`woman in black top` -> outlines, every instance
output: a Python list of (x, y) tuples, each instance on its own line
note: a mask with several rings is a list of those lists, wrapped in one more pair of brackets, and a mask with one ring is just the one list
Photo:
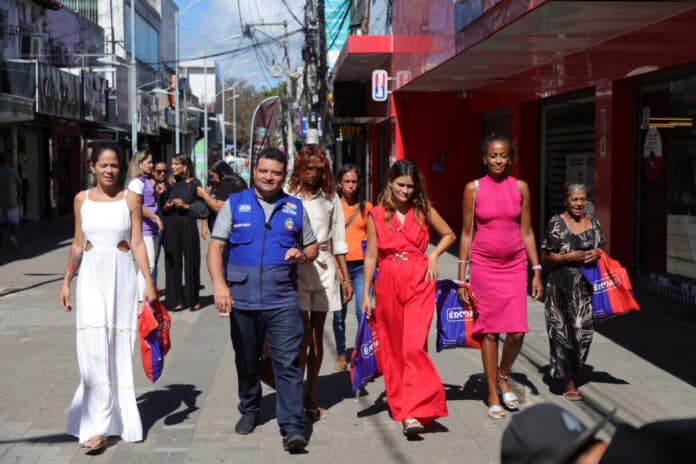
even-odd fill
[[(165, 240), (166, 301), (169, 308), (173, 311), (179, 311), (188, 306), (194, 311), (200, 309), (199, 297), (200, 275), (200, 244), (196, 218), (191, 211), (191, 206), (197, 199), (197, 189), (202, 185), (193, 175), (192, 163), (189, 157), (185, 155), (178, 155), (171, 160), (171, 170), (170, 187), (166, 193), (167, 197), (163, 205), (163, 215), (166, 233)], [(184, 282), (182, 282), (182, 269), (184, 273)]]
[(200, 186), (197, 191), (198, 196), (204, 201), (210, 212), (208, 219), (208, 230), (212, 231), (218, 211), (222, 208), (229, 195), (246, 189), (247, 185), (243, 178), (234, 172), (232, 168), (223, 160), (218, 160), (212, 166), (208, 172), (209, 180), (211, 185), (210, 192)]

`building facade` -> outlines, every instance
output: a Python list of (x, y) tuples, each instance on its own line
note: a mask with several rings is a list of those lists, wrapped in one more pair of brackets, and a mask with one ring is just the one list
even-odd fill
[[(696, 24), (696, 3), (683, 1), (624, 2), (531, 0), (406, 0), (393, 3), (392, 34), (350, 37), (341, 54), (334, 79), (336, 113), (345, 128), (364, 134), (365, 167), (371, 174), (371, 195), (378, 193), (386, 166), (396, 158), (414, 159), (426, 174), (435, 205), (453, 227), (461, 227), (461, 200), (464, 184), (482, 174), (479, 147), (483, 135), (494, 132), (509, 135), (519, 155), (512, 172), (529, 182), (536, 235), (542, 238), (549, 217), (561, 211), (565, 180), (584, 180), (608, 241), (607, 250), (633, 272), (635, 285), (679, 304), (696, 305), (696, 139), (693, 126), (696, 109), (693, 88), (696, 83), (696, 51), (685, 38)], [(382, 103), (371, 100), (371, 74), (374, 69), (386, 69), (390, 77), (390, 97)]]

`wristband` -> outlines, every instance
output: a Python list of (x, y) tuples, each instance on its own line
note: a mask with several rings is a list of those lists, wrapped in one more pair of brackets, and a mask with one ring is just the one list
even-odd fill
[(541, 264), (538, 264), (531, 266), (531, 269), (535, 271), (540, 271), (542, 270), (542, 266)]

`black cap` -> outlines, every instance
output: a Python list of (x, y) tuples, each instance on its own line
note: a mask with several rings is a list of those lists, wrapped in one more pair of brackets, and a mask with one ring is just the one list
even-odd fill
[(591, 428), (587, 428), (577, 417), (559, 406), (548, 403), (533, 406), (513, 416), (503, 435), (501, 450), (501, 463), (506, 464), (521, 463), (550, 464), (560, 464), (585, 447), (595, 436), (598, 431), (606, 424), (616, 411), (615, 409), (609, 413)]

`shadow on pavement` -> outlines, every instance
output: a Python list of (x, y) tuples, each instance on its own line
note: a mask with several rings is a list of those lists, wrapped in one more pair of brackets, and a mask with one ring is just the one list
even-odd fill
[[(604, 371), (595, 371), (592, 365), (587, 364), (579, 369), (575, 383), (577, 388), (589, 383), (602, 383), (628, 385), (630, 383), (625, 380), (618, 378)], [(549, 392), (556, 395), (562, 395), (564, 387), (564, 381), (551, 377), (550, 372), (550, 365), (545, 365), (539, 369), (538, 373), (542, 374), (542, 380), (549, 388)]]
[(67, 434), (54, 434), (50, 435), (46, 435), (33, 437), (27, 437), (16, 439), (0, 440), (0, 445), (5, 444), (23, 443), (44, 444), (52, 444), (73, 442), (77, 443), (77, 438), (71, 435)]
[(73, 235), (73, 216), (64, 216), (47, 221), (22, 223), (16, 233), (17, 240), (19, 241), (19, 249), (15, 250), (9, 248), (3, 252), (0, 252), (0, 266), (21, 259), (30, 259), (48, 252), (53, 251), (66, 241), (72, 239)]
[[(164, 417), (164, 424), (168, 426), (179, 424), (187, 420), (191, 414), (199, 409), (196, 405), (196, 400), (201, 391), (191, 384), (174, 384), (172, 385), (167, 385), (166, 388), (148, 392), (138, 397), (137, 399), (143, 427), (143, 440), (145, 440), (149, 431), (152, 427), (159, 419)], [(182, 404), (186, 407), (183, 410), (176, 412)]]
[(677, 308), (677, 304), (667, 303), (657, 297), (641, 294), (638, 299), (642, 310), (604, 321), (597, 325), (596, 330), (603, 335), (626, 349), (693, 386), (696, 386), (696, 371), (693, 367), (696, 363), (696, 310), (692, 307)]

